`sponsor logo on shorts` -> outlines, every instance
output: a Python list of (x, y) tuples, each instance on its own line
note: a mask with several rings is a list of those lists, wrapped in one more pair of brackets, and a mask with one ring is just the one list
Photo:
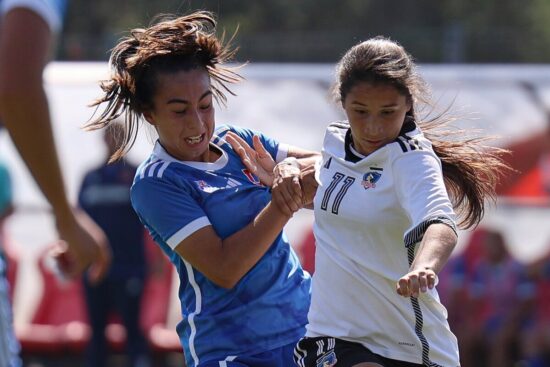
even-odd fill
[(322, 356), (316, 360), (316, 367), (332, 367), (336, 365), (337, 361), (336, 355), (334, 351), (329, 351), (331, 352), (326, 353)]
[(415, 344), (414, 343), (406, 342), (398, 342), (399, 345), (414, 347), (415, 347)]

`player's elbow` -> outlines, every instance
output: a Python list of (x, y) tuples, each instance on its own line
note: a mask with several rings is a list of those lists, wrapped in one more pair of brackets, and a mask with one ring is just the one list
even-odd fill
[(223, 268), (220, 268), (218, 273), (210, 277), (210, 279), (213, 283), (219, 287), (229, 290), (233, 289), (239, 282), (242, 276), (230, 271), (224, 271)]
[(239, 269), (237, 265), (229, 259), (221, 257), (223, 258), (218, 258), (218, 261), (214, 262), (204, 274), (208, 277), (209, 280), (217, 286), (225, 289), (230, 290), (234, 288), (239, 282), (244, 275), (241, 269)]
[(240, 281), (245, 274), (247, 270), (239, 268), (239, 266), (229, 259), (225, 258), (224, 259), (216, 263), (216, 265), (210, 268), (209, 274), (207, 275), (212, 282), (219, 287), (229, 290), (233, 289)]

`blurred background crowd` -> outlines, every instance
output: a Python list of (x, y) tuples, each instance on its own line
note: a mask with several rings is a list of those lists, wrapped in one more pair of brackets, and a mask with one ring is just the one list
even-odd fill
[[(185, 0), (70, 0), (53, 57), (44, 78), (69, 195), (74, 203), (90, 209), (129, 186), (132, 174), (114, 166), (102, 171), (109, 148), (108, 137), (79, 129), (93, 114), (88, 105), (99, 93), (98, 81), (108, 75), (107, 54), (127, 29), (149, 25), (154, 16), (165, 13), (183, 14), (200, 8), (217, 13), (220, 28), (240, 47), (236, 62), (250, 62), (242, 71), (247, 80), (235, 89), (240, 98), (228, 100), (228, 108), (218, 110), (218, 120), (257, 129), (286, 142), (309, 149), (319, 149), (325, 124), (343, 117), (329, 97), (334, 65), (345, 50), (360, 40), (381, 34), (395, 39), (414, 55), (440, 104), (459, 111), (458, 127), (476, 127), (484, 134), (500, 136), (496, 143), (512, 152), (507, 158), (516, 171), (500, 184), (498, 198), (477, 230), (460, 233), (460, 242), (437, 287), (448, 310), (450, 326), (458, 337), (463, 367), (490, 366), (550, 367), (550, 166), (550, 3), (546, 0), (464, 0), (460, 1), (304, 0), (257, 1)], [(100, 299), (108, 301), (94, 306), (97, 312), (93, 321), (86, 309), (86, 284), (57, 277), (44, 252), (56, 237), (50, 228), (51, 215), (18, 156), (5, 133), (0, 133), (0, 217), (2, 241), (7, 256), (17, 336), (21, 342), (25, 366), (84, 366), (85, 350), (93, 338), (92, 323), (107, 324), (105, 331), (110, 366), (123, 366), (127, 358), (124, 346), (132, 342), (135, 356), (146, 355), (150, 366), (184, 366), (175, 326), (180, 320), (176, 278), (170, 265), (145, 232), (133, 226), (131, 219), (117, 225), (133, 235), (142, 248), (129, 265), (120, 263), (113, 277), (115, 290), (104, 289)], [(288, 234), (301, 256), (305, 268), (313, 273), (314, 242), (311, 233), (312, 213), (300, 212), (288, 225)], [(155, 136), (141, 136), (129, 157), (128, 168), (145, 158)], [(140, 331), (131, 331), (132, 341), (123, 325), (129, 321), (120, 316), (137, 312)], [(123, 288), (142, 308), (129, 310), (118, 290)], [(116, 203), (111, 203), (97, 217), (114, 215)], [(139, 263), (144, 268), (137, 272), (123, 270)], [(111, 314), (111, 305), (120, 312)]]
[(160, 0), (128, 0), (124, 1), (96, 0), (72, 0), (68, 10), (66, 23), (57, 56), (64, 60), (105, 60), (107, 49), (112, 47), (123, 31), (129, 28), (148, 25), (152, 17), (160, 13), (184, 13), (191, 9), (201, 8), (216, 12), (219, 16), (219, 25), (230, 34), (239, 26), (236, 42), (240, 47), (238, 59), (259, 62), (335, 62), (344, 51), (361, 39), (380, 34), (395, 38), (421, 62), (440, 63), (545, 63), (550, 57), (548, 19), (550, 12), (550, 4), (544, 0), (527, 0), (519, 2), (511, 0), (416, 1), (398, 0), (387, 1), (371, 0), (305, 0), (299, 1), (287, 0), (258, 2), (253, 0), (226, 1), (212, 0), (188, 1)]

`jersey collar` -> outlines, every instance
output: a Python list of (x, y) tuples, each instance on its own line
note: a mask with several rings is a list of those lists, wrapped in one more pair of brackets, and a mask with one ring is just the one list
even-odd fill
[(179, 160), (170, 155), (162, 146), (157, 139), (153, 151), (153, 155), (160, 159), (164, 161), (177, 163), (182, 164), (201, 170), (217, 170), (222, 168), (226, 166), (228, 162), (228, 157), (227, 153), (216, 145), (211, 142), (210, 141), (210, 145), (215, 147), (221, 154), (220, 158), (219, 158), (214, 162), (206, 162), (184, 161)]

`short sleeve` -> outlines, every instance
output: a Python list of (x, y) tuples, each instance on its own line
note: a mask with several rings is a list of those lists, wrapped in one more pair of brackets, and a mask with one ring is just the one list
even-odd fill
[(405, 244), (409, 246), (420, 241), (429, 225), (435, 223), (443, 223), (449, 225), (456, 233), (455, 215), (446, 190), (439, 160), (432, 151), (427, 149), (407, 152), (402, 154), (395, 159), (392, 166), (395, 183), (395, 188), (401, 205), (411, 220), (411, 226), (405, 234)]
[(155, 178), (145, 178), (134, 183), (131, 190), (131, 199), (133, 207), (144, 224), (157, 234), (173, 249), (182, 241), (198, 230), (211, 224), (204, 211), (189, 192), (166, 180), (162, 180)]
[(254, 130), (233, 126), (225, 125), (219, 130), (221, 138), (226, 132), (231, 131), (238, 135), (242, 138), (251, 146), (253, 146), (253, 136), (257, 135), (265, 148), (276, 162), (279, 162), (286, 158), (288, 153), (288, 145), (280, 143), (276, 140), (269, 137), (260, 132)]

